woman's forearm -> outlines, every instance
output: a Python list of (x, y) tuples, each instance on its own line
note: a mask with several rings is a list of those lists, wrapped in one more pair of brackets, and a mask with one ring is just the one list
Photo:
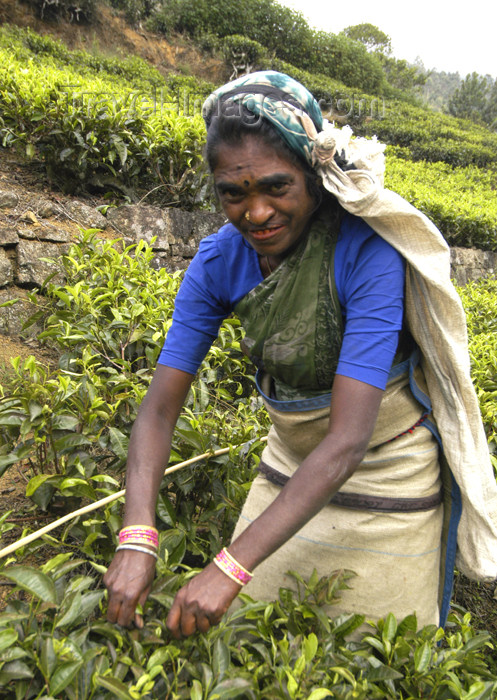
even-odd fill
[(162, 416), (149, 411), (144, 413), (138, 417), (134, 424), (129, 445), (126, 480), (126, 500), (124, 517), (123, 521), (124, 525), (136, 524), (153, 525), (155, 521), (155, 511), (158, 492), (165, 468), (169, 459), (172, 435), (172, 429)]
[(348, 454), (341, 460), (330, 461), (326, 438), (300, 466), (298, 470), (287, 483), (273, 503), (229, 546), (230, 553), (246, 568), (252, 570), (281, 546), (326, 505), (334, 494), (353, 472), (361, 459)]
[(128, 453), (126, 484), (126, 499), (124, 525), (139, 524), (152, 525), (155, 521), (155, 511), (158, 492), (169, 458), (174, 428), (190, 386), (193, 376), (184, 372), (163, 366), (158, 366), (150, 387), (140, 409), (132, 430)]
[[(162, 477), (168, 461), (173, 431), (193, 377), (185, 372), (159, 365), (140, 409), (132, 431), (128, 453), (126, 488), (125, 525), (153, 525), (155, 521), (155, 506)], [(134, 620), (139, 627), (143, 626), (142, 616), (135, 612), (138, 604), (144, 604), (152, 585), (155, 568), (155, 559), (148, 553), (127, 548), (117, 552), (104, 577), (104, 581), (109, 593), (108, 620), (126, 626)]]
[(374, 427), (383, 391), (346, 377), (337, 377), (334, 387), (330, 419), (329, 433), (304, 461), (273, 502), (238, 538), (229, 545), (229, 551), (245, 568), (252, 570), (281, 546), (326, 505), (339, 488), (352, 474), (363, 458)]

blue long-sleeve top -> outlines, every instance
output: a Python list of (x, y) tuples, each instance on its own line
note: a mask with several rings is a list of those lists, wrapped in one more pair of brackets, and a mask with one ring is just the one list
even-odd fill
[[(402, 256), (377, 234), (361, 218), (346, 214), (342, 221), (335, 252), (335, 282), (344, 320), (344, 336), (336, 373), (359, 380), (384, 390), (396, 350), (403, 320), (404, 304), (405, 266)], [(198, 252), (189, 266), (176, 298), (172, 324), (159, 357), (159, 363), (194, 374), (217, 335), (220, 325), (243, 297), (263, 280), (257, 254), (232, 224), (226, 224), (219, 231), (201, 240)]]

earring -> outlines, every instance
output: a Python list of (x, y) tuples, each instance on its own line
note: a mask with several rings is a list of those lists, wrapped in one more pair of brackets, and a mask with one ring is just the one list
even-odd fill
[(245, 213), (245, 218), (249, 223), (250, 221), (250, 215), (248, 211), (248, 209)]

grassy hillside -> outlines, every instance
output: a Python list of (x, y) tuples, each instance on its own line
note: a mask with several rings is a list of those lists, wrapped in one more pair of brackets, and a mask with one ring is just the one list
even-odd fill
[[(55, 183), (70, 191), (110, 192), (133, 201), (152, 191), (148, 201), (187, 208), (214, 206), (205, 197), (203, 184), (206, 176), (201, 154), (206, 133), (200, 115), (201, 102), (216, 85), (190, 75), (164, 74), (139, 57), (111, 58), (80, 50), (70, 51), (64, 44), (26, 29), (5, 26), (0, 29), (0, 146), (16, 148), (27, 157), (41, 160)], [(387, 184), (433, 218), (450, 244), (497, 250), (497, 208), (494, 194), (497, 180), (497, 134), (467, 121), (454, 119), (408, 101), (360, 91), (324, 74), (311, 73), (268, 54), (261, 45), (254, 68), (272, 68), (286, 72), (305, 84), (320, 101), (330, 117), (352, 125), (357, 135), (376, 136), (391, 146), (387, 152)]]

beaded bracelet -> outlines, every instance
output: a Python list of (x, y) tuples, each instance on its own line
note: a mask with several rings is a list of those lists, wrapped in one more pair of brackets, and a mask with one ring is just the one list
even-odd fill
[(252, 579), (253, 574), (246, 569), (236, 561), (226, 548), (223, 548), (216, 556), (213, 561), (220, 570), (233, 580), (242, 586), (247, 584)]
[(119, 533), (119, 543), (122, 544), (132, 541), (136, 542), (138, 541), (144, 544), (148, 544), (158, 549), (158, 533), (157, 529), (149, 526), (139, 525), (135, 526), (128, 526), (121, 529)]
[(135, 535), (131, 535), (126, 537), (119, 537), (119, 544), (135, 543), (136, 544), (145, 544), (156, 549), (158, 548), (158, 541), (151, 538)]
[(226, 548), (223, 548), (223, 551), (226, 557), (236, 566), (244, 572), (247, 576), (251, 577), (254, 575), (253, 574), (241, 565)]
[(116, 548), (116, 552), (123, 550), (131, 550), (140, 552), (148, 554), (153, 556), (157, 561), (158, 557), (157, 553), (148, 549), (147, 548), (132, 544), (121, 544)]

